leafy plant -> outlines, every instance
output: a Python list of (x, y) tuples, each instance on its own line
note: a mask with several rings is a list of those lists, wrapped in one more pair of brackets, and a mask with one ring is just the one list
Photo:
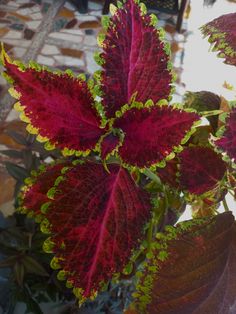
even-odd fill
[[(14, 86), (8, 92), (18, 100), (14, 108), (20, 111), (22, 120), (27, 123), (27, 129), (49, 150), (58, 148), (66, 158), (57, 158), (50, 164), (44, 163), (26, 179), (18, 198), (18, 211), (31, 217), (40, 223), (40, 230), (48, 236), (43, 245), (44, 251), (54, 255), (50, 266), (58, 271), (57, 278), (66, 281), (66, 286), (72, 289), (82, 307), (77, 313), (121, 313), (128, 307), (127, 313), (211, 313), (233, 313), (235, 305), (235, 280), (229, 274), (235, 275), (235, 221), (226, 204), (225, 195), (235, 191), (235, 106), (222, 106), (218, 96), (205, 91), (196, 95), (197, 101), (190, 101), (187, 96), (184, 104), (168, 105), (171, 98), (173, 75), (169, 58), (169, 45), (163, 41), (163, 31), (156, 27), (156, 17), (147, 15), (145, 7), (132, 0), (127, 0), (124, 4), (118, 3), (118, 8), (111, 6), (112, 17), (103, 19), (104, 31), (97, 39), (103, 51), (94, 57), (102, 67), (88, 82), (82, 76), (76, 77), (70, 72), (54, 72), (33, 62), (28, 65), (13, 61), (2, 48), (2, 61), (5, 67), (4, 77)], [(174, 226), (187, 205), (192, 206), (196, 218)], [(217, 208), (222, 201), (227, 212), (219, 215)], [(207, 117), (210, 123), (208, 127), (200, 125), (202, 117)], [(224, 35), (224, 40), (231, 42), (232, 36)], [(217, 99), (217, 104), (212, 104), (211, 99)], [(224, 297), (219, 297), (224, 291)]]

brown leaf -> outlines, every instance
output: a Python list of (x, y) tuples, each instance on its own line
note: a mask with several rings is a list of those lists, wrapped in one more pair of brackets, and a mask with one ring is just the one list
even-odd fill
[(229, 212), (215, 216), (214, 218), (198, 219), (187, 221), (176, 227), (169, 228), (169, 231), (159, 236), (159, 241), (154, 243), (152, 253), (142, 272), (139, 276), (136, 288), (135, 299), (131, 307), (140, 314), (224, 314), (236, 314), (236, 228), (233, 215)]

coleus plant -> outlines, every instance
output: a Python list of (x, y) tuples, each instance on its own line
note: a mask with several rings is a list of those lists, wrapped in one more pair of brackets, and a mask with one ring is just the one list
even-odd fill
[[(219, 138), (216, 132), (222, 111), (220, 107), (202, 106), (193, 108), (189, 103), (170, 105), (173, 80), (168, 44), (164, 42), (162, 30), (156, 27), (157, 20), (154, 15), (147, 15), (145, 6), (133, 0), (128, 0), (124, 3), (118, 3), (118, 8), (112, 6), (112, 17), (103, 19), (104, 31), (97, 40), (103, 51), (94, 57), (102, 68), (89, 80), (74, 76), (71, 71), (61, 72), (52, 71), (33, 62), (28, 65), (13, 61), (2, 48), (2, 61), (5, 68), (4, 76), (13, 85), (8, 91), (17, 101), (14, 107), (19, 111), (21, 119), (27, 123), (27, 130), (31, 133), (50, 150), (58, 147), (66, 158), (42, 166), (27, 179), (19, 197), (20, 206), (19, 211), (32, 217), (40, 224), (42, 232), (49, 233), (43, 247), (45, 251), (55, 253), (50, 266), (59, 270), (57, 277), (66, 281), (66, 285), (72, 288), (81, 303), (88, 299), (93, 299), (112, 280), (119, 282), (125, 276), (134, 279), (136, 285), (133, 302), (128, 311), (138, 313), (197, 313), (208, 308), (217, 297), (213, 293), (224, 290), (226, 301), (216, 309), (224, 308), (227, 314), (234, 301), (235, 285), (227, 274), (231, 271), (235, 276), (235, 239), (235, 222), (231, 212), (216, 215), (219, 204), (222, 200), (226, 207), (225, 194), (234, 189), (235, 177), (235, 108), (230, 108)], [(176, 227), (164, 226), (168, 224), (174, 225), (187, 203), (191, 204), (202, 218), (193, 220)], [(214, 116), (214, 127), (200, 125), (202, 116)], [(179, 281), (182, 287), (182, 275), (184, 275), (182, 291), (178, 289)], [(196, 290), (189, 289), (194, 281)], [(164, 273), (169, 273), (171, 277), (165, 277)], [(197, 271), (192, 277), (193, 268)], [(170, 289), (166, 289), (171, 281)]]

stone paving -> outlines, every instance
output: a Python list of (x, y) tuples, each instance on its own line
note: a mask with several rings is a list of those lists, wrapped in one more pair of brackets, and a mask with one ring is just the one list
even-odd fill
[[(80, 14), (76, 9), (69, 1), (61, 0), (54, 1), (52, 0), (2, 0), (0, 3), (0, 38), (10, 56), (27, 62), (31, 59), (36, 61), (41, 64), (50, 67), (63, 70), (70, 68), (76, 73), (86, 73), (88, 77), (92, 72), (98, 69), (98, 65), (94, 62), (93, 55), (98, 49), (96, 38), (101, 28), (101, 14), (103, 3), (98, 1), (89, 1), (88, 9), (88, 14)], [(0, 97), (1, 101), (0, 112), (0, 150), (9, 149), (20, 149), (20, 146), (11, 139), (7, 133), (10, 130), (15, 130), (24, 133), (24, 125), (18, 120), (18, 114), (12, 108), (13, 103), (7, 92), (8, 88), (4, 79), (0, 77)], [(174, 98), (180, 100), (178, 93), (178, 88), (183, 88), (183, 84), (180, 83), (184, 53), (184, 46), (188, 32), (185, 31), (186, 26), (186, 22), (184, 22), (182, 34), (177, 34), (175, 30), (175, 18), (162, 13), (158, 15), (159, 23), (166, 31), (166, 38), (171, 43), (172, 58), (177, 76), (177, 90)], [(14, 188), (14, 181), (7, 173), (3, 162), (12, 160), (0, 153), (0, 185), (1, 189), (0, 198), (0, 210), (10, 212), (13, 208), (12, 200)]]

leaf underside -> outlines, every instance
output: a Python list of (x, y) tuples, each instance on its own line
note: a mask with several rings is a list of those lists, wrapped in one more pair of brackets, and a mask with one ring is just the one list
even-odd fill
[(100, 127), (100, 119), (94, 107), (94, 102), (91, 94), (85, 82), (79, 79), (72, 77), (66, 73), (56, 74), (43, 69), (37, 70), (30, 67), (26, 67), (18, 66), (8, 61), (8, 58), (4, 58), (4, 64), (7, 74), (13, 81), (13, 86), (19, 95), (19, 100), (24, 112), (25, 116), (29, 119), (32, 126), (37, 129), (37, 133), (49, 140), (53, 144), (62, 149), (66, 148), (71, 150), (84, 151), (94, 149), (99, 139), (104, 132)]
[(134, 166), (142, 167), (149, 166), (156, 164), (164, 160), (181, 142), (193, 125), (199, 118), (198, 114), (183, 111), (179, 109), (175, 109), (169, 106), (152, 106), (154, 107), (140, 109), (136, 108), (130, 109), (124, 113), (122, 117), (115, 120), (114, 127), (119, 128), (124, 132), (124, 140), (118, 152), (124, 163)]
[(155, 27), (151, 25), (151, 18), (147, 15), (143, 15), (138, 4), (131, 0), (127, 0), (123, 7), (117, 10), (111, 20), (103, 42), (103, 52), (101, 56), (103, 60), (101, 82), (101, 87), (103, 94), (103, 104), (108, 118), (114, 117), (116, 111), (120, 109), (124, 104), (129, 104), (132, 96), (136, 93), (136, 101), (145, 102), (150, 98), (156, 103), (159, 99), (167, 99), (170, 94), (171, 88), (172, 75), (168, 67), (169, 56), (164, 49), (164, 44), (159, 37), (159, 32)]
[(179, 179), (181, 187), (191, 193), (198, 195), (202, 194), (210, 190), (212, 190), (223, 177), (226, 171), (226, 164), (222, 159), (220, 155), (213, 151), (211, 148), (205, 147), (195, 146), (197, 147), (188, 147), (183, 150), (179, 155), (180, 159), (180, 175)]
[(227, 119), (226, 120), (226, 129), (222, 137), (219, 139), (215, 141), (216, 146), (222, 150), (222, 151), (227, 153), (228, 156), (232, 159), (236, 160), (236, 108), (234, 108)]
[[(150, 203), (148, 193), (139, 188), (126, 170), (114, 164), (109, 166), (110, 175), (106, 172), (101, 164), (87, 163), (70, 167), (54, 190), (54, 195), (50, 195), (51, 202), (44, 216), (50, 227), (50, 239), (54, 244), (53, 251), (60, 266), (66, 273), (66, 278), (71, 285), (78, 289), (81, 298), (93, 297), (96, 292), (101, 289), (101, 283), (107, 283), (115, 273), (121, 272), (129, 260), (133, 249), (137, 248), (139, 241), (142, 236), (143, 228), (150, 215)], [(38, 183), (42, 186), (49, 181), (44, 182), (44, 175), (38, 177)], [(28, 196), (32, 197), (33, 192), (25, 196), (24, 204), (29, 203)], [(45, 218), (41, 223), (45, 225)], [(34, 191), (34, 186), (30, 189)]]
[(224, 15), (219, 17), (208, 23), (202, 27), (202, 32), (205, 36), (209, 36), (209, 42), (214, 44), (214, 50), (220, 51), (219, 52), (218, 56), (225, 59), (225, 63), (236, 66), (236, 13), (232, 13)]
[(183, 314), (187, 313), (198, 314), (208, 313), (221, 314), (231, 314), (235, 313), (236, 305), (235, 299), (236, 291), (236, 231), (234, 216), (229, 212), (218, 215), (214, 218), (207, 218), (200, 223), (197, 223), (198, 220), (187, 221), (165, 233), (152, 251), (153, 257), (147, 262), (137, 286), (136, 298), (134, 302), (135, 312), (139, 314)]

